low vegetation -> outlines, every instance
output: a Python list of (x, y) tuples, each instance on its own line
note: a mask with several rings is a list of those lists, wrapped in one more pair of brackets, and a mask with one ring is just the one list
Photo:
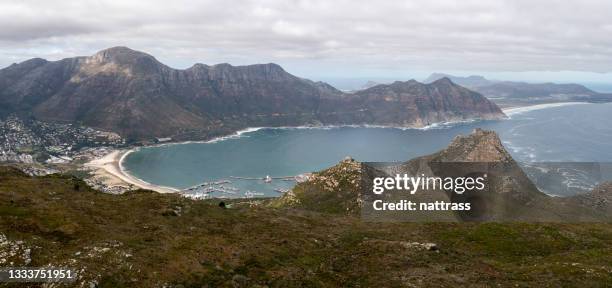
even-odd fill
[(140, 191), (119, 195), (111, 195), (92, 190), (81, 181), (69, 176), (29, 177), (12, 168), (2, 167), (0, 171), (0, 233), (6, 237), (6, 243), (0, 243), (0, 251), (7, 263), (2, 266), (64, 266), (79, 270), (80, 279), (71, 285), (89, 287), (270, 287), (382, 287), (461, 286), (472, 284), (478, 286), (547, 286), (604, 287), (612, 282), (612, 224), (553, 224), (367, 223), (352, 215), (312, 211), (301, 208), (271, 208), (267, 200), (240, 200), (226, 202), (228, 208), (220, 208), (218, 201), (195, 201), (174, 195)]

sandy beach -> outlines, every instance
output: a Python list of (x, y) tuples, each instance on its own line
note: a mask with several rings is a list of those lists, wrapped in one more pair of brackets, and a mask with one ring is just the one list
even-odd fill
[(173, 193), (179, 191), (172, 188), (155, 185), (145, 182), (123, 172), (120, 166), (121, 158), (130, 150), (114, 150), (101, 158), (97, 158), (83, 165), (92, 169), (95, 177), (97, 177), (104, 180), (105, 184), (110, 186), (117, 185), (132, 185), (139, 188), (155, 191), (161, 193)]
[(507, 116), (511, 116), (513, 115), (531, 111), (544, 109), (549, 108), (568, 106), (570, 105), (589, 104), (585, 102), (560, 102), (558, 103), (548, 103), (532, 105), (524, 106), (518, 106), (503, 108), (502, 110)]

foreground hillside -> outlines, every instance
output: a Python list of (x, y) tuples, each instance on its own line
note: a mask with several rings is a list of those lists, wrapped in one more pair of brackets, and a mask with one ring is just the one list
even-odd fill
[(164, 285), (175, 287), (329, 287), (348, 286), (373, 287), (465, 286), (469, 284), (495, 286), (546, 286), (603, 287), (612, 281), (612, 224), (520, 224), (364, 223), (357, 217), (335, 213), (313, 212), (297, 208), (275, 209), (256, 201), (237, 203), (226, 209), (220, 208), (216, 201), (194, 201), (174, 195), (139, 191), (122, 195), (110, 195), (91, 190), (78, 180), (63, 176), (29, 177), (11, 168), (3, 167), (0, 171), (0, 250), (2, 266), (36, 266), (50, 265), (71, 267), (80, 270), (82, 278), (73, 286), (96, 287), (160, 287)]
[(0, 116), (12, 113), (31, 115), (40, 120), (58, 122), (78, 123), (103, 130), (116, 132), (129, 139), (138, 140), (170, 136), (176, 139), (207, 138), (231, 133), (248, 127), (314, 125), (366, 124), (421, 127), (432, 123), (480, 118), (487, 119), (498, 119), (504, 116), (498, 107), (481, 95), (453, 83), (447, 79), (428, 84), (409, 81), (377, 86), (354, 94), (344, 93), (322, 82), (315, 82), (292, 75), (276, 64), (260, 64), (244, 66), (196, 64), (187, 69), (174, 69), (159, 62), (153, 56), (124, 47), (113, 47), (99, 52), (91, 56), (68, 58), (57, 61), (34, 59), (0, 69)]

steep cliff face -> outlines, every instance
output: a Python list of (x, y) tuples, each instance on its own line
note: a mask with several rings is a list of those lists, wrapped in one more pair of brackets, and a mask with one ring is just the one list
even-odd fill
[(314, 124), (367, 124), (421, 126), (436, 122), (479, 118), (490, 119), (503, 117), (503, 113), (493, 104), (480, 95), (454, 84), (446, 78), (428, 85), (412, 81), (381, 85), (353, 94), (343, 93), (327, 84), (308, 80), (291, 75), (275, 64), (261, 64), (235, 67), (225, 63), (212, 66), (197, 64), (185, 70), (173, 69), (157, 61), (153, 56), (124, 47), (115, 47), (98, 52), (94, 56), (70, 58), (52, 62), (41, 59), (32, 59), (0, 70), (0, 113), (20, 112), (29, 113), (42, 120), (79, 123), (116, 132), (135, 139), (164, 136), (190, 135), (197, 138), (226, 133), (250, 126), (284, 126)]
[(425, 84), (412, 80), (404, 82), (398, 81), (388, 85), (380, 85), (360, 91), (356, 94), (361, 100), (360, 106), (370, 108), (370, 112), (374, 117), (374, 121), (393, 123), (402, 123), (407, 126), (423, 126), (438, 122), (453, 121), (459, 121), (476, 118), (483, 119), (498, 119), (503, 116), (502, 111), (494, 104), (481, 95), (455, 84), (446, 77), (430, 84)]
[(70, 58), (54, 62), (36, 61), (35, 65), (14, 65), (0, 71), (0, 79), (7, 79), (6, 74), (11, 74), (10, 81), (3, 81), (0, 85), (0, 101), (7, 102), (17, 111), (32, 112), (34, 116), (42, 120), (64, 122), (79, 122), (91, 126), (113, 131), (118, 131), (125, 135), (134, 137), (162, 135), (175, 132), (179, 129), (203, 129), (209, 124), (208, 120), (181, 107), (167, 90), (163, 82), (164, 76), (173, 70), (156, 61), (152, 56), (125, 48), (119, 47), (102, 51), (90, 57)]

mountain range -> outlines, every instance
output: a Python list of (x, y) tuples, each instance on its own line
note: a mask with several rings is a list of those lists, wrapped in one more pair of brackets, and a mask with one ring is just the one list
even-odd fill
[(507, 81), (490, 80), (478, 75), (473, 75), (465, 77), (460, 77), (442, 73), (432, 73), (423, 83), (431, 83), (443, 78), (447, 78), (458, 84), (478, 92), (499, 104), (504, 104), (507, 102), (517, 103), (534, 102), (554, 102), (575, 101), (598, 102), (608, 102), (612, 101), (612, 94), (600, 93), (592, 90), (580, 84), (534, 83)]
[(263, 126), (329, 125), (362, 124), (420, 127), (438, 122), (463, 120), (476, 118), (497, 119), (505, 116), (498, 107), (481, 95), (455, 84), (446, 77), (425, 85), (414, 80), (377, 86), (353, 93), (344, 93), (325, 83), (312, 81), (292, 75), (276, 64), (260, 64), (244, 66), (196, 64), (186, 69), (174, 69), (159, 62), (153, 56), (124, 47), (113, 47), (90, 56), (69, 58), (53, 61), (35, 58), (0, 70), (0, 116), (12, 113), (31, 116), (39, 120), (80, 124), (118, 133), (130, 140), (141, 140), (156, 137), (172, 137), (176, 139), (201, 139), (231, 133), (248, 127)]

